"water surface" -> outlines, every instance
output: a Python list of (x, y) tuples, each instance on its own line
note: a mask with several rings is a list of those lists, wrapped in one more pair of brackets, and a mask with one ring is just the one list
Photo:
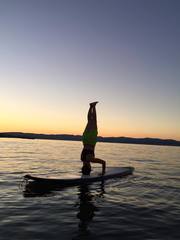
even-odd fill
[[(0, 231), (0, 239), (5, 240), (13, 239), (17, 240), (66, 239), (101, 239), (105, 240), (110, 239), (148, 239), (167, 240), (180, 239), (180, 147), (151, 146), (127, 144), (109, 143), (97, 143), (96, 152), (97, 157), (107, 160), (107, 166), (115, 167), (118, 166), (131, 166), (135, 167), (135, 171), (133, 175), (120, 179), (109, 180), (104, 183), (95, 183), (88, 186), (78, 186), (66, 188), (59, 191), (51, 191), (50, 193), (40, 196), (33, 196), (25, 197), (22, 191), (19, 187), (22, 177), (26, 174), (32, 174), (37, 176), (58, 177), (62, 177), (69, 174), (74, 174), (80, 171), (81, 165), (79, 158), (82, 146), (81, 142), (71, 141), (37, 140), (5, 139), (0, 139)], [(94, 164), (93, 169), (100, 172), (100, 166)]]

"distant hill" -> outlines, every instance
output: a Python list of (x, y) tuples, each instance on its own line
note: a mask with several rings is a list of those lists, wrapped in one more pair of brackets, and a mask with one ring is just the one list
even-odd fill
[[(180, 146), (180, 141), (178, 141), (171, 139), (148, 138), (140, 138), (120, 137), (103, 137), (99, 136), (98, 139), (99, 142), (121, 143), (133, 144), (137, 144), (156, 145), (177, 146)], [(34, 139), (43, 139), (60, 140), (82, 141), (82, 136), (80, 135), (58, 134), (40, 134), (32, 133), (12, 132), (2, 132), (0, 135), (1, 138), (15, 138)]]

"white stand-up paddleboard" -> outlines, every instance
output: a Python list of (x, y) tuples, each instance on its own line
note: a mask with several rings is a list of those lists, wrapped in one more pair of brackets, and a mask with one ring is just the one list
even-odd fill
[(47, 178), (37, 177), (29, 175), (25, 175), (24, 178), (27, 183), (32, 184), (36, 184), (43, 187), (51, 187), (72, 186), (87, 183), (89, 183), (101, 181), (114, 178), (120, 178), (129, 175), (133, 173), (134, 169), (133, 167), (108, 167), (105, 174), (103, 175), (99, 173), (92, 173), (90, 176), (86, 175), (75, 175), (65, 178), (59, 178), (61, 179), (55, 178)]

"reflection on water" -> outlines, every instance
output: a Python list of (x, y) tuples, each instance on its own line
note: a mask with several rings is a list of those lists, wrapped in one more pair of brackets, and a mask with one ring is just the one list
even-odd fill
[(32, 181), (32, 183), (22, 183), (22, 185), (23, 185), (21, 189), (23, 189), (23, 196), (26, 197), (47, 197), (51, 195), (53, 195), (53, 189), (47, 188), (42, 187), (36, 184), (35, 185)]
[[(97, 185), (95, 191), (91, 191), (91, 185), (93, 184), (82, 184), (77, 187), (78, 191), (77, 198), (78, 196), (78, 202), (75, 207), (78, 207), (78, 212), (76, 216), (79, 221), (78, 226), (79, 229), (77, 238), (78, 237), (85, 236), (90, 234), (89, 226), (91, 222), (95, 216), (96, 211), (98, 211), (98, 207), (96, 206), (96, 202), (97, 198), (101, 198), (105, 192), (105, 188), (104, 181), (100, 182), (102, 183), (97, 183)], [(29, 182), (23, 181), (22, 183), (23, 193), (24, 197), (49, 197), (58, 194), (58, 191), (62, 191), (66, 189), (66, 187), (52, 188), (54, 187), (45, 188), (38, 184), (34, 182)], [(76, 237), (72, 239), (77, 239)]]
[(80, 221), (79, 223), (79, 227), (80, 233), (84, 234), (88, 234), (88, 227), (90, 223), (95, 215), (95, 212), (99, 210), (98, 209), (95, 205), (95, 201), (93, 201), (93, 199), (96, 195), (97, 198), (98, 196), (100, 197), (105, 193), (104, 188), (104, 183), (103, 181), (100, 185), (100, 192), (95, 195), (91, 193), (90, 186), (91, 185), (84, 184), (80, 185), (79, 188), (79, 211), (77, 215), (77, 217)]

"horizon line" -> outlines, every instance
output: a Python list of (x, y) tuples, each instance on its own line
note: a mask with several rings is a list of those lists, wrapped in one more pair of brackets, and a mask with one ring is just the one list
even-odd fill
[[(140, 139), (153, 139), (168, 140), (180, 141), (180, 140), (179, 140), (172, 138), (168, 138), (154, 137), (150, 137), (146, 136), (142, 137), (138, 137), (124, 136), (104, 136), (98, 135), (98, 137), (105, 138), (125, 138)], [(82, 136), (82, 134), (65, 133), (41, 133), (29, 132), (13, 131), (14, 132), (9, 131), (7, 132), (0, 132), (0, 134), (5, 133), (5, 134), (12, 133), (30, 134), (43, 135), (69, 135), (78, 136)]]

